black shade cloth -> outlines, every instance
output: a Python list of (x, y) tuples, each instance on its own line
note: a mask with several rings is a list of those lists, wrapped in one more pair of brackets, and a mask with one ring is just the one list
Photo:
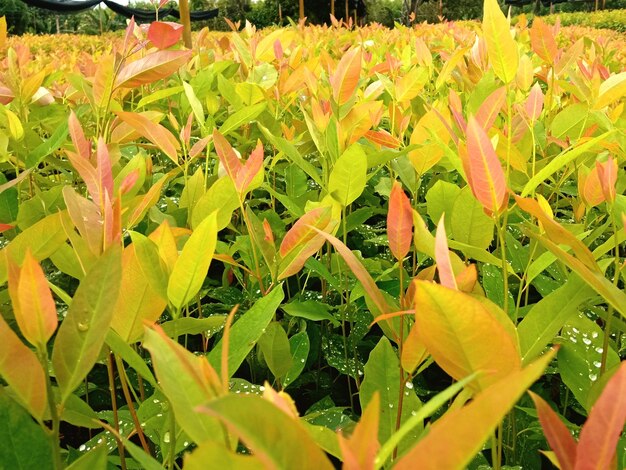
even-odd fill
[[(157, 17), (156, 11), (152, 10), (148, 10), (138, 9), (122, 5), (111, 0), (68, 0), (64, 1), (54, 0), (21, 0), (25, 3), (31, 6), (59, 12), (71, 13), (86, 10), (94, 7), (101, 3), (103, 3), (114, 12), (128, 18), (134, 17), (140, 21), (155, 21)], [(206, 11), (198, 11), (190, 12), (190, 17), (191, 21), (197, 21), (210, 19), (218, 16), (219, 9), (213, 9)], [(167, 16), (172, 16), (176, 18), (180, 18), (180, 12), (174, 8), (169, 7), (158, 10), (158, 17), (163, 18)]]
[[(541, 3), (545, 6), (550, 6), (551, 4), (572, 3), (590, 2), (594, 0), (541, 0)], [(505, 0), (505, 5), (516, 6), (522, 6), (531, 4), (535, 4), (535, 0)]]

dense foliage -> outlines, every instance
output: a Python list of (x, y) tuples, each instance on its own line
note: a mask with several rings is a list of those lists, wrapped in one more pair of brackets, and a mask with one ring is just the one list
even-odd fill
[(485, 0), (482, 24), (453, 22), (388, 29), (378, 25), (353, 30), (342, 23), (257, 30), (249, 23), (238, 33), (198, 32), (191, 51), (180, 47), (180, 26), (157, 22), (142, 28), (131, 23), (125, 36), (6, 37), (6, 23), (0, 18), (0, 338), (0, 437), (0, 465), (9, 468), (208, 468), (333, 468), (539, 468), (550, 461), (565, 469), (626, 467), (626, 295), (624, 291), (626, 223), (626, 40), (620, 33), (520, 19), (512, 29), (495, 0)]

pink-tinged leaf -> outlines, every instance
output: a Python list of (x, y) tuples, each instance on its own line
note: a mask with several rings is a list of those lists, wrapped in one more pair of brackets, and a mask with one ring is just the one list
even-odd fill
[(162, 125), (153, 122), (146, 117), (140, 114), (131, 112), (117, 112), (117, 116), (123, 121), (135, 129), (138, 133), (158, 147), (162, 152), (178, 165), (178, 152), (180, 149), (180, 144), (174, 135)]
[(192, 112), (188, 117), (186, 125), (181, 129), (179, 135), (181, 140), (187, 148), (189, 147), (191, 135), (193, 120), (194, 116)]
[(349, 438), (344, 437), (341, 433), (338, 436), (339, 446), (341, 450), (343, 459), (343, 470), (375, 470), (375, 460), (380, 444), (378, 440), (378, 435), (380, 412), (380, 394), (375, 391), (353, 432)]
[[(113, 194), (113, 182), (111, 161), (108, 149), (104, 140), (101, 136), (98, 140), (97, 149), (97, 173), (100, 186), (100, 191), (101, 197), (107, 195), (110, 199)], [(102, 205), (102, 201), (97, 201), (101, 203)]]
[(474, 117), (470, 117), (466, 130), (467, 138), (468, 166), (470, 177), (468, 182), (474, 195), (488, 213), (499, 213), (505, 206), (508, 200), (508, 196), (504, 172), (490, 140), (486, 133)]
[(578, 184), (579, 194), (585, 205), (590, 207), (594, 207), (602, 203), (605, 199), (602, 189), (597, 165), (590, 170), (585, 167), (581, 166), (578, 173)]
[(502, 87), (497, 89), (488, 96), (478, 110), (475, 117), (482, 129), (489, 130), (493, 126), (498, 115), (506, 102), (506, 87)]
[(96, 169), (91, 164), (88, 160), (72, 152), (67, 152), (68, 159), (85, 183), (88, 191), (93, 201), (99, 203), (101, 198), (100, 193), (100, 185)]
[(476, 455), (497, 426), (522, 395), (540, 376), (554, 355), (554, 350), (523, 369), (515, 371), (504, 377), (484, 391), (480, 393), (466, 406), (447, 412), (431, 426), (426, 435), (396, 463), (393, 470), (436, 470), (465, 468)]
[(0, 223), (0, 233), (2, 233), (9, 230), (14, 228), (14, 226), (6, 224)]
[(222, 165), (233, 182), (236, 182), (237, 177), (243, 166), (238, 156), (226, 138), (216, 129), (213, 132), (213, 139), (215, 148)]
[(0, 86), (0, 104), (4, 105), (8, 104), (14, 99), (14, 95), (12, 91), (8, 88), (3, 86)]
[(544, 100), (544, 95), (538, 82), (531, 89), (530, 93), (524, 107), (527, 116), (531, 122), (535, 122), (540, 116), (543, 108)]
[(444, 218), (444, 214), (442, 214), (437, 227), (435, 241), (435, 258), (439, 275), (439, 279), (442, 286), (456, 290), (458, 289), (455, 276), (452, 267), (450, 257), (445, 229)]
[(259, 139), (257, 145), (245, 163), (240, 167), (235, 180), (235, 186), (238, 192), (243, 196), (252, 182), (262, 169), (264, 156), (264, 150), (263, 145)]
[(412, 209), (410, 201), (403, 190), (401, 184), (395, 180), (389, 198), (389, 208), (387, 216), (387, 231), (390, 249), (395, 258), (401, 262), (407, 255), (411, 247), (413, 223), (412, 216)]
[(75, 149), (79, 156), (87, 160), (91, 159), (91, 143), (86, 139), (81, 125), (73, 109), (68, 120), (68, 124), (70, 136)]
[(607, 383), (601, 395), (592, 407), (587, 420), (582, 429), (579, 440), (576, 465), (575, 470), (600, 470), (612, 468), (612, 462), (615, 456), (617, 443), (626, 423), (626, 361), (623, 361), (616, 372)]
[(325, 240), (314, 231), (313, 227), (317, 227), (321, 230), (329, 230), (334, 224), (332, 217), (332, 208), (327, 206), (314, 209), (308, 212), (301, 217), (286, 234), (280, 246), (279, 252), (282, 259), (280, 265), (279, 270), (278, 279), (283, 279), (299, 272), (306, 260), (321, 248)]
[(212, 137), (208, 136), (201, 139), (195, 143), (192, 147), (189, 152), (189, 157), (192, 159), (198, 157), (205, 149), (207, 145), (211, 138)]
[(264, 219), (263, 222), (264, 240), (273, 245), (274, 245), (275, 242), (274, 237), (269, 221), (266, 219)]
[(25, 345), (21, 341), (0, 315), (0, 338), (2, 338), (2, 346), (0, 350), (0, 375), (12, 389), (18, 399), (36, 419), (42, 420), (47, 408), (46, 378), (41, 364), (34, 353)]
[(403, 144), (400, 140), (393, 136), (386, 130), (369, 130), (363, 135), (366, 139), (380, 147), (384, 147), (392, 149), (397, 149)]
[(439, 366), (452, 377), (458, 380), (478, 371), (485, 372), (469, 386), (475, 391), (482, 390), (521, 367), (521, 362), (514, 325), (505, 313), (494, 304), (485, 299), (480, 299), (464, 293), (427, 281), (416, 280), (415, 313), (415, 324), (413, 328), (418, 328), (418, 336)]
[(549, 26), (538, 17), (534, 17), (532, 26), (530, 30), (531, 46), (534, 52), (542, 58), (546, 63), (553, 64), (557, 55), (558, 50), (556, 42), (550, 26)]
[(345, 53), (339, 62), (334, 72), (330, 77), (330, 83), (332, 88), (334, 101), (339, 105), (344, 105), (352, 96), (357, 88), (361, 72), (362, 62), (362, 52), (358, 47)]
[(577, 451), (577, 445), (572, 435), (556, 413), (552, 409), (539, 395), (529, 391), (529, 393), (534, 402), (544, 434), (551, 448), (554, 452), (558, 460), (559, 464), (561, 470), (574, 470), (575, 466)]
[(332, 244), (335, 249), (341, 256), (353, 273), (363, 286), (366, 294), (374, 303), (378, 310), (377, 314), (384, 314), (393, 312), (375, 282), (360, 261), (356, 257), (349, 248), (338, 239), (332, 235), (321, 231), (314, 227), (310, 227)]
[(128, 64), (122, 68), (115, 82), (115, 87), (133, 88), (142, 85), (148, 84), (167, 77), (174, 73), (190, 59), (193, 53), (191, 50), (167, 50), (155, 52)]
[(606, 201), (611, 203), (615, 200), (616, 194), (616, 187), (618, 167), (617, 160), (610, 156), (609, 156), (607, 161), (603, 163), (596, 161), (596, 166), (598, 178), (603, 196)]
[(33, 345), (42, 350), (55, 331), (58, 323), (56, 307), (43, 270), (28, 250), (25, 256), (20, 272), (17, 293), (19, 308), (14, 310), (17, 322), (24, 337)]
[(123, 180), (120, 186), (120, 191), (122, 195), (126, 194), (133, 188), (139, 177), (140, 173), (138, 168), (129, 173)]
[(153, 21), (149, 26), (147, 36), (154, 46), (160, 49), (165, 49), (177, 43), (182, 36), (183, 30), (183, 26), (180, 24), (172, 22)]
[(133, 37), (136, 23), (135, 24), (134, 15), (130, 20), (127, 27), (125, 32), (125, 36), (123, 46), (123, 52), (126, 53), (128, 52), (128, 48)]
[[(417, 328), (411, 328), (408, 335), (404, 340), (401, 357), (401, 364), (403, 369), (411, 375), (423, 361), (428, 357), (428, 353), (418, 334)], [(408, 292), (407, 296), (411, 294)]]
[(173, 175), (171, 171), (170, 173), (153, 184), (145, 195), (138, 197), (140, 201), (135, 207), (126, 225), (127, 228), (132, 228), (143, 219), (148, 209), (156, 204), (159, 200), (161, 191), (165, 183), (167, 183)]

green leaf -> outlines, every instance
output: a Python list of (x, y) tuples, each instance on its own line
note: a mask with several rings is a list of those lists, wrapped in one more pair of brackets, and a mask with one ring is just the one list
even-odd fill
[(483, 249), (487, 249), (490, 245), (493, 239), (494, 233), (494, 222), (492, 218), (486, 215), (480, 202), (473, 196), (469, 187), (465, 187), (454, 201), (450, 218), (450, 224), (452, 236), (456, 241)]
[(104, 254), (86, 275), (77, 289), (67, 314), (58, 331), (54, 344), (52, 363), (61, 392), (63, 402), (77, 388), (96, 362), (106, 337), (105, 333), (108, 329), (113, 317), (115, 305), (120, 291), (121, 269), (121, 251), (119, 247), (112, 247)]
[(172, 305), (179, 310), (193, 299), (199, 291), (206, 277), (215, 249), (217, 241), (217, 215), (215, 211), (199, 224), (186, 243), (171, 273), (167, 289), (167, 296)]
[(67, 121), (65, 118), (62, 124), (58, 127), (56, 129), (49, 139), (43, 142), (33, 150), (28, 152), (26, 159), (26, 168), (35, 168), (44, 158), (60, 148), (67, 138), (69, 131)]
[[(403, 390), (400, 390), (400, 362), (387, 337), (382, 337), (375, 348), (371, 352), (368, 360), (364, 367), (364, 377), (360, 390), (360, 398), (361, 408), (365, 409), (375, 392), (380, 393), (381, 403), (379, 437), (380, 442), (386, 442), (395, 432), (399, 398), (399, 394), (403, 393), (403, 401), (401, 423), (405, 422), (416, 412), (420, 409), (421, 404), (412, 387), (403, 386)], [(422, 426), (415, 426), (398, 445), (400, 450), (407, 449), (415, 441), (422, 430)]]
[(302, 331), (289, 338), (291, 356), (293, 359), (292, 366), (285, 376), (282, 385), (286, 388), (291, 383), (297, 379), (304, 369), (307, 361), (310, 349), (310, 342), (309, 337), (306, 331)]
[(286, 333), (280, 323), (276, 322), (272, 322), (267, 327), (264, 334), (259, 338), (258, 343), (268, 366), (273, 375), (277, 378), (281, 378), (289, 371), (293, 363), (290, 348), (289, 340)]
[(34, 422), (30, 415), (20, 406), (10, 398), (5, 391), (0, 390), (0, 438), (0, 463), (3, 469), (38, 469), (45, 470), (54, 468), (50, 440), (42, 428)]
[(204, 111), (201, 103), (198, 99), (191, 85), (183, 81), (183, 86), (185, 94), (187, 98), (192, 109), (194, 115), (197, 121), (201, 127), (204, 127), (205, 121)]
[(160, 325), (169, 337), (176, 337), (184, 335), (193, 335), (202, 334), (207, 338), (209, 338), (222, 329), (226, 319), (226, 315), (213, 315), (206, 318), (183, 317), (166, 322)]
[(344, 207), (346, 207), (359, 197), (365, 188), (367, 167), (367, 159), (364, 150), (360, 144), (353, 144), (339, 157), (335, 163), (329, 178), (328, 189), (329, 194)]
[[(230, 331), (230, 338), (228, 356), (228, 376), (231, 377), (237, 370), (246, 358), (254, 346), (263, 334), (265, 329), (272, 320), (277, 309), (284, 298), (284, 293), (282, 287), (282, 283), (273, 289), (270, 293), (255, 302), (256, 303), (235, 322)], [(208, 355), (208, 360), (220, 375), (221, 373), (221, 359), (223, 344), (223, 340), (221, 340), (211, 351)]]
[(593, 290), (573, 273), (564, 285), (541, 300), (534, 305), (517, 327), (523, 363), (527, 363), (537, 357), (554, 338), (566, 322), (578, 312), (582, 303), (594, 296)]
[(239, 198), (232, 179), (226, 175), (214, 182), (204, 195), (198, 199), (194, 207), (191, 219), (192, 226), (195, 230), (211, 213), (217, 211), (217, 230), (219, 231), (228, 226), (231, 221), (233, 211), (240, 207)]
[(437, 222), (441, 217), (441, 215), (445, 213), (445, 227), (451, 227), (451, 217), (453, 213), (453, 205), (461, 192), (461, 188), (454, 184), (439, 179), (428, 191), (426, 195), (427, 212), (432, 222)]
[(266, 468), (310, 470), (329, 470), (334, 468), (323, 452), (310, 437), (307, 431), (299, 421), (273, 405), (268, 401), (253, 395), (244, 396), (231, 394), (211, 401), (201, 408), (201, 412), (218, 418), (224, 422), (231, 432), (237, 435), (256, 458), (260, 460)]
[[(578, 401), (586, 410), (590, 410), (589, 402), (591, 389), (594, 384), (600, 377), (600, 369), (603, 352), (603, 344), (604, 334), (600, 327), (583, 315), (572, 317), (563, 328), (562, 333), (564, 340), (557, 356), (558, 360), (558, 368), (562, 379)], [(606, 369), (609, 370), (620, 363), (620, 359), (616, 352), (609, 346), (607, 353)]]
[(144, 379), (155, 387), (157, 386), (155, 378), (146, 363), (144, 359), (113, 330), (109, 329), (106, 336), (106, 344), (111, 348), (112, 352), (120, 357)]
[(483, 34), (486, 45), (490, 63), (496, 76), (501, 79), (504, 83), (509, 83), (515, 79), (519, 63), (519, 58), (517, 45), (511, 35), (509, 23), (503, 13), (499, 5), (497, 0), (484, 0)]
[(108, 450), (106, 445), (99, 445), (76, 460), (69, 465), (66, 470), (107, 470)]
[(290, 315), (296, 317), (304, 318), (309, 320), (316, 321), (328, 320), (336, 326), (339, 326), (339, 321), (332, 316), (327, 305), (313, 300), (301, 301), (303, 302), (293, 301), (282, 306), (281, 309)]
[(254, 456), (234, 453), (222, 444), (214, 441), (208, 441), (199, 445), (193, 452), (185, 454), (184, 465), (184, 470), (206, 470), (208, 461), (213, 468), (245, 470), (256, 470), (263, 468), (263, 464)]
[(218, 377), (211, 373), (205, 357), (195, 355), (176, 342), (167, 337), (157, 326), (156, 330), (147, 328), (144, 334), (144, 346), (150, 353), (153, 361), (155, 373), (163, 392), (168, 399), (174, 412), (177, 422), (192, 440), (197, 443), (212, 439), (222, 439), (222, 428), (217, 420), (197, 412), (196, 407), (216, 397), (221, 385), (218, 381)]
[(229, 116), (219, 129), (219, 132), (224, 136), (226, 136), (233, 131), (238, 129), (245, 124), (249, 123), (258, 117), (265, 109), (267, 105), (266, 101), (252, 106), (246, 107)]

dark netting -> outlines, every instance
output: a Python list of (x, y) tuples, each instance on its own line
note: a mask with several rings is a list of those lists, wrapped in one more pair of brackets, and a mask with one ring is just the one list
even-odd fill
[[(25, 3), (31, 6), (59, 12), (69, 13), (86, 10), (94, 7), (101, 3), (103, 3), (114, 12), (128, 18), (134, 17), (139, 21), (155, 21), (157, 16), (155, 10), (148, 10), (138, 9), (122, 5), (111, 0), (21, 0)], [(197, 21), (211, 19), (218, 15), (218, 9), (204, 11), (198, 11), (190, 12), (190, 17), (191, 21)], [(158, 17), (161, 19), (167, 16), (172, 16), (176, 18), (180, 18), (180, 13), (177, 9), (168, 7), (158, 10)]]

